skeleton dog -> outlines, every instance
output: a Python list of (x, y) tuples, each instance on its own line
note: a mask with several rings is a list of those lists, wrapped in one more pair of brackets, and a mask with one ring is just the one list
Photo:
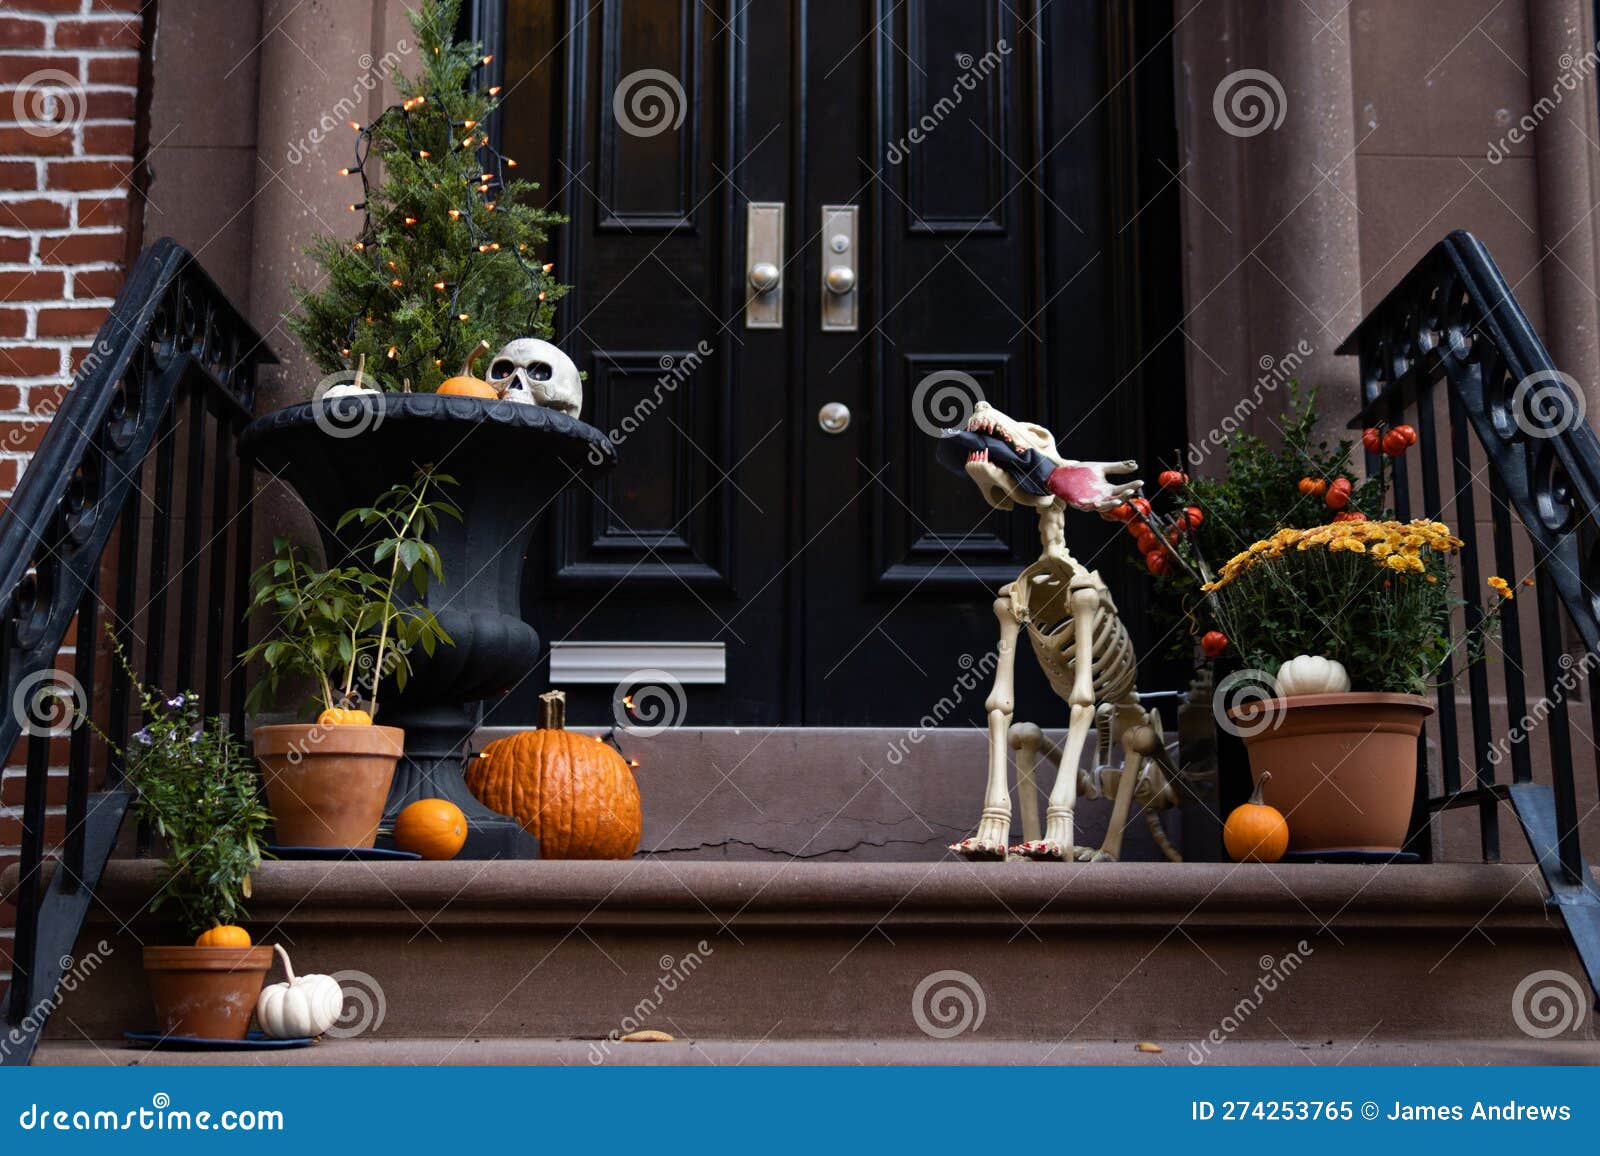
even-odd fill
[[(1066, 507), (1103, 514), (1139, 493), (1142, 481), (1113, 482), (1107, 476), (1135, 473), (1137, 462), (1078, 462), (1061, 457), (1049, 429), (1015, 420), (980, 401), (964, 429), (947, 430), (936, 451), (942, 465), (968, 476), (995, 510), (1032, 506), (1039, 520), (1042, 555), (1000, 591), (994, 605), (1000, 636), (995, 682), (986, 703), (988, 726), (988, 780), (976, 835), (950, 847), (969, 860), (998, 860), (1010, 855), (1042, 860), (1116, 861), (1120, 856), (1125, 825), (1133, 803), (1139, 803), (1158, 847), (1173, 862), (1181, 858), (1167, 839), (1154, 812), (1178, 802), (1157, 712), (1143, 708), (1135, 692), (1136, 664), (1132, 646), (1103, 579), (1071, 557), (1064, 540)], [(1035, 724), (1013, 721), (1015, 645), (1024, 630), (1053, 691), (1069, 705), (1069, 727), (1064, 747), (1056, 747)], [(1099, 849), (1076, 846), (1073, 835), (1074, 808), (1080, 791), (1090, 799), (1110, 793), (1115, 799), (1105, 840)], [(1034, 785), (1035, 766), (1041, 750), (1059, 766), (1040, 835)], [(1007, 748), (1016, 750), (1023, 843), (1009, 847), (1012, 809), (1007, 784)], [(1090, 774), (1079, 766), (1092, 727), (1097, 733), (1097, 768)], [(1107, 766), (1113, 746), (1122, 746), (1123, 767)]]

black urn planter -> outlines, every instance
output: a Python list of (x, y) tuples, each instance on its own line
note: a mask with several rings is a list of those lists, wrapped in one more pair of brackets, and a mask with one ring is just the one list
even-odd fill
[(469, 837), (461, 858), (536, 857), (536, 842), (512, 820), (485, 809), (464, 787), (461, 764), (483, 700), (499, 697), (532, 670), (539, 652), (539, 637), (519, 613), (524, 566), (540, 553), (532, 542), (536, 525), (565, 486), (614, 465), (615, 450), (602, 431), (551, 409), (512, 402), (423, 394), (387, 393), (299, 403), (254, 420), (241, 435), (240, 453), (290, 484), (316, 520), (329, 561), (349, 556), (358, 527), (335, 533), (336, 521), (347, 509), (370, 504), (387, 487), (410, 480), (419, 466), (430, 464), (458, 481), (446, 494), (462, 513), (462, 521), (446, 518), (429, 540), (440, 553), (446, 579), (423, 599), (455, 644), (410, 656), (413, 670), (403, 693), (386, 684), (380, 695), (383, 723), (405, 729), (405, 750), (384, 815), (387, 824), (404, 805), (418, 798), (439, 797), (454, 801), (468, 815)]

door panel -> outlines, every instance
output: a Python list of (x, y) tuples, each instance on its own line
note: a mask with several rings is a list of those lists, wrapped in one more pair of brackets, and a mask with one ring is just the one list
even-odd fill
[[(970, 484), (935, 465), (931, 431), (950, 422), (949, 386), (1051, 427), (1067, 455), (1090, 458), (1170, 456), (1183, 439), (1173, 192), (1148, 171), (1172, 154), (1170, 80), (1160, 80), (1171, 16), (1129, 2), (960, 0), (759, 0), (635, 0), (553, 5), (547, 0), (479, 0), (484, 26), (507, 48), (502, 145), (511, 153), (557, 147), (558, 161), (544, 165), (550, 202), (571, 217), (557, 233), (558, 273), (575, 287), (560, 309), (557, 338), (587, 372), (585, 417), (618, 440), (621, 466), (600, 485), (576, 487), (548, 517), (548, 549), (529, 570), (525, 611), (545, 640), (719, 642), (726, 646), (727, 683), (684, 687), (682, 721), (694, 725), (774, 723), (837, 725), (979, 721), (993, 666), (993, 594), (1040, 550), (1031, 514), (991, 512)], [(782, 328), (746, 328), (745, 206), (753, 200), (785, 205)], [(1067, 541), (1079, 560), (1102, 571), (1140, 643), (1144, 585), (1112, 531), (1096, 518), (1072, 516)], [(855, 274), (856, 331), (823, 332), (824, 272), (847, 259)], [(1019, 715), (1053, 721), (1062, 710), (1027, 659), (1019, 663)], [(857, 205), (857, 246), (841, 257), (822, 227), (823, 206)], [(569, 687), (580, 722), (611, 717), (612, 686)], [(531, 718), (539, 671), (497, 711), (501, 722)], [(818, 411), (831, 402), (849, 408), (849, 425), (825, 432)]]

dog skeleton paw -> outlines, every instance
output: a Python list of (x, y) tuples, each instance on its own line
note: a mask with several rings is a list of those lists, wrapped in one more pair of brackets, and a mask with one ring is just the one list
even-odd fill
[(1117, 857), (1103, 850), (1093, 848), (1081, 847), (1075, 849), (1075, 858), (1081, 862), (1118, 862)]
[(1021, 857), (1038, 861), (1066, 861), (1071, 858), (1075, 849), (1053, 840), (1041, 839), (1022, 843), (1011, 847), (1012, 854)]
[(1004, 861), (1007, 854), (1006, 842), (973, 837), (949, 846), (949, 850), (971, 861)]

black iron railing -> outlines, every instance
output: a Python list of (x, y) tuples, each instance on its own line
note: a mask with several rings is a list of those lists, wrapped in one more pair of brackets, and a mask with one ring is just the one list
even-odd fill
[[(276, 360), (254, 331), (186, 251), (165, 238), (141, 254), (0, 520), (0, 694), (0, 751), (10, 751), (25, 734), (27, 754), (12, 982), (1, 1023), (4, 1063), (26, 1063), (49, 1011), (94, 888), (114, 845), (128, 801), (116, 759), (69, 715), (58, 694), (70, 695), (123, 746), (134, 704), (128, 675), (108, 656), (102, 633), (107, 622), (138, 671), (153, 685), (201, 690), (206, 712), (224, 714), (242, 732), (245, 681), (230, 659), (245, 647), (239, 592), (244, 590), (251, 559), (251, 501), (256, 480), (234, 451), (235, 436), (250, 419), (257, 364)], [(65, 833), (55, 870), (45, 871), (52, 739), (67, 733)], [(75, 656), (71, 672), (58, 668), (58, 653), (75, 622)]]
[[(1583, 962), (1590, 984), (1600, 998), (1600, 892), (1583, 856), (1579, 829), (1590, 816), (1579, 809), (1579, 774), (1600, 773), (1600, 557), (1600, 442), (1586, 422), (1583, 387), (1559, 372), (1486, 249), (1470, 234), (1457, 231), (1438, 244), (1363, 321), (1338, 352), (1359, 355), (1364, 406), (1352, 427), (1409, 422), (1418, 430), (1418, 453), (1394, 459), (1396, 513), (1448, 521), (1466, 542), (1460, 562), (1464, 626), (1474, 628), (1485, 616), (1486, 577), (1532, 578), (1531, 596), (1506, 602), (1490, 660), (1465, 670), (1470, 736), (1462, 736), (1453, 669), (1441, 670), (1437, 717), (1429, 726), (1437, 754), (1438, 794), (1430, 784), (1428, 734), (1419, 742), (1417, 803), (1408, 847), (1434, 858), (1432, 816), (1460, 808), (1476, 809), (1482, 857), (1500, 860), (1499, 804), (1509, 800)], [(1569, 702), (1587, 697), (1590, 726), (1581, 736), (1583, 771), (1575, 763)], [(1523, 649), (1531, 627), (1538, 663), (1532, 675)], [(1531, 743), (1547, 751), (1536, 772)], [(1542, 689), (1530, 705), (1530, 682)], [(1498, 773), (1509, 762), (1509, 781)]]

